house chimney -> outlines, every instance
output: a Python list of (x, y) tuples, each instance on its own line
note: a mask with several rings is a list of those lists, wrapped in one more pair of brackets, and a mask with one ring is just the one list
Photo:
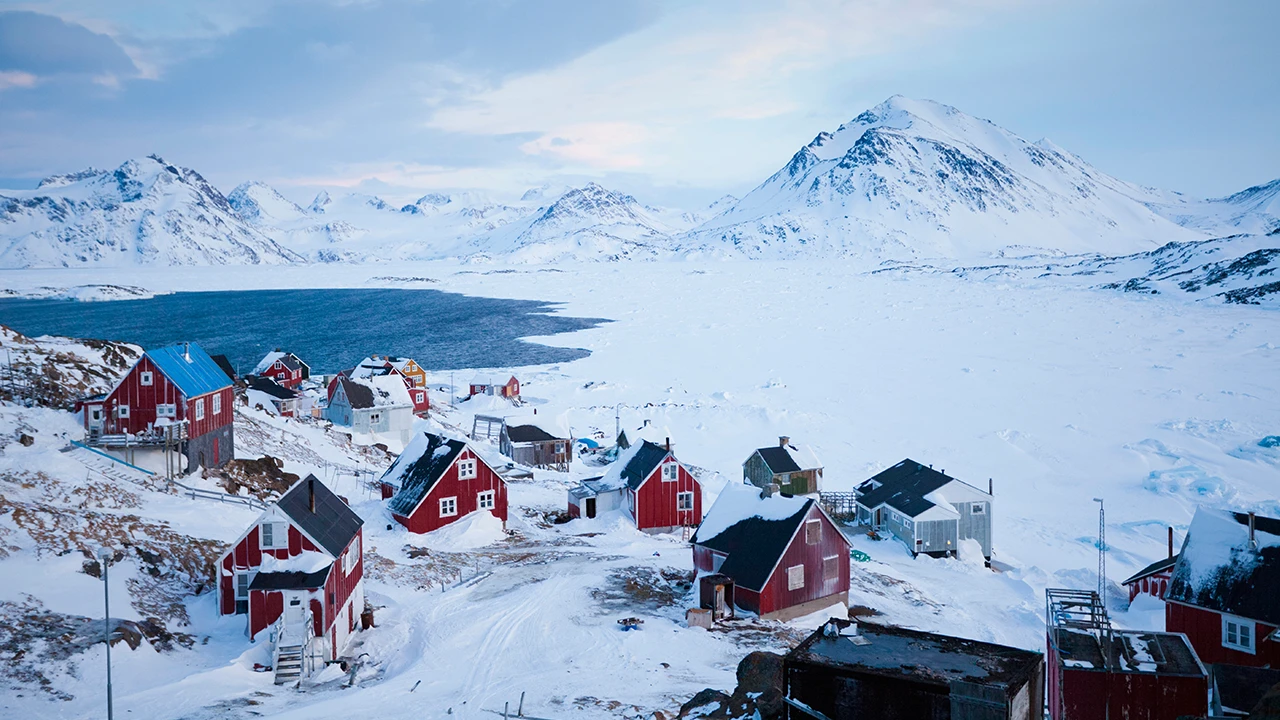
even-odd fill
[(1174, 555), (1174, 532), (1172, 526), (1168, 526), (1168, 558), (1172, 559)]
[(671, 449), (670, 437), (666, 437), (665, 440), (665, 449), (669, 452)]
[(779, 446), (784, 447), (790, 444), (790, 436), (779, 436)]
[(1248, 512), (1248, 521), (1249, 543), (1250, 547), (1256, 550), (1258, 546), (1255, 530), (1256, 524), (1256, 517), (1255, 512)]
[(989, 487), (988, 494), (992, 496), (993, 496), (994, 492), (993, 491), (993, 479), (989, 477)]
[(190, 342), (184, 344), (184, 358), (187, 362), (191, 362), (190, 347)]
[(533, 414), (535, 415), (537, 414), (537, 410), (535, 407), (533, 410)]
[(308, 478), (309, 506), (310, 512), (314, 514), (315, 512), (315, 494), (314, 485), (315, 479), (313, 475)]

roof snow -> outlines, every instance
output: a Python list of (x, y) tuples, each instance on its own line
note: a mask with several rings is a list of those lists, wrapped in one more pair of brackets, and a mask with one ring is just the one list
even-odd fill
[(806, 445), (787, 444), (756, 449), (773, 474), (799, 472), (809, 470), (819, 469), (823, 467), (813, 450)]
[(1178, 558), (1166, 598), (1271, 624), (1280, 624), (1280, 604), (1274, 600), (1280, 592), (1280, 520), (1262, 516), (1255, 517), (1255, 547), (1250, 545), (1248, 525), (1249, 517), (1245, 514), (1201, 508), (1197, 510)]
[(465, 442), (423, 432), (416, 435), (402, 453), (381, 478), (383, 482), (400, 488), (389, 504), (389, 510), (404, 517), (412, 514), (445, 472), (467, 446)]
[(634, 490), (639, 488), (669, 453), (664, 447), (645, 441), (634, 445), (620, 453), (618, 459), (611, 464), (599, 482), (601, 490), (615, 490), (627, 485)]
[(317, 572), (332, 565), (334, 559), (315, 551), (304, 551), (298, 555), (283, 559), (279, 559), (269, 554), (263, 554), (259, 572), (297, 572), (309, 574)]
[(371, 390), (372, 397), (369, 405), (356, 405), (353, 398), (352, 407), (380, 407), (413, 406), (412, 400), (402, 377), (398, 375), (385, 375), (364, 378), (352, 377), (350, 381)]
[(782, 520), (792, 517), (807, 506), (809, 499), (802, 497), (787, 497), (780, 495), (763, 498), (759, 489), (749, 485), (732, 483), (726, 486), (722, 491), (699, 527), (697, 532), (698, 540), (703, 541), (712, 539), (719, 535), (732, 525), (749, 518), (757, 518), (765, 520)]
[(251, 374), (258, 375), (262, 374), (274, 364), (278, 360), (284, 357), (285, 353), (281, 351), (273, 351), (267, 353), (259, 363), (254, 368)]

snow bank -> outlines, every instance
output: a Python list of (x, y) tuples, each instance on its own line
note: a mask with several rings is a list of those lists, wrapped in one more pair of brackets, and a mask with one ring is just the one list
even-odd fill
[(332, 564), (333, 560), (320, 552), (312, 551), (304, 551), (300, 554), (286, 559), (279, 559), (264, 553), (259, 571), (264, 573), (277, 572), (291, 572), (314, 573)]
[(424, 536), (427, 545), (433, 549), (451, 552), (471, 550), (490, 545), (507, 537), (501, 520), (487, 510), (479, 510), (471, 513), (459, 520)]

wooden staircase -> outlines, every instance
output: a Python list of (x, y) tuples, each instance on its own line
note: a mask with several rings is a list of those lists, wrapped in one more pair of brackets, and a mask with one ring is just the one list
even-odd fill
[(274, 681), (276, 685), (281, 685), (300, 681), (302, 677), (305, 645), (296, 644), (288, 645), (278, 644), (275, 651), (274, 674)]

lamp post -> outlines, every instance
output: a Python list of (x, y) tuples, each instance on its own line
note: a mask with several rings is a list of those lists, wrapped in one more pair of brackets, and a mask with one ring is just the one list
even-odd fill
[(104, 633), (106, 644), (107, 685), (106, 684), (107, 710), (107, 720), (113, 720), (112, 691), (110, 649), (111, 631), (110, 623), (109, 598), (108, 565), (113, 553), (111, 549), (104, 546), (99, 549), (98, 554), (102, 568), (102, 577), (104, 585)]

